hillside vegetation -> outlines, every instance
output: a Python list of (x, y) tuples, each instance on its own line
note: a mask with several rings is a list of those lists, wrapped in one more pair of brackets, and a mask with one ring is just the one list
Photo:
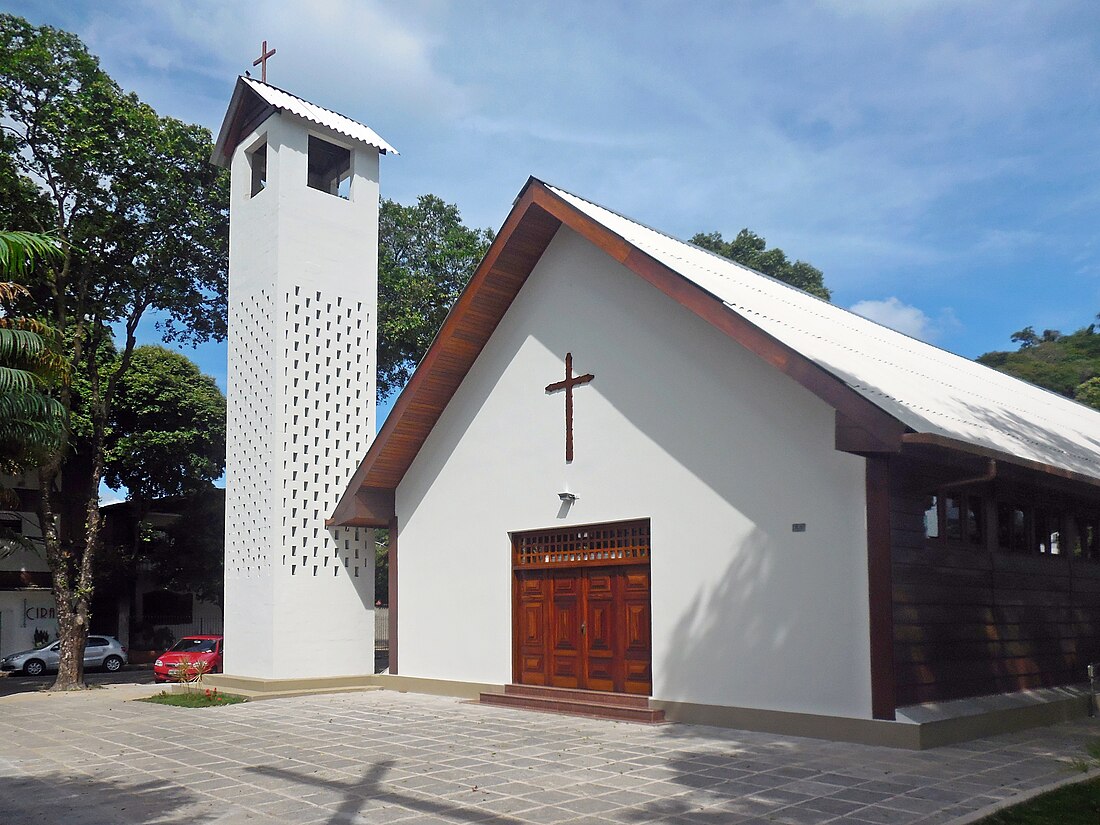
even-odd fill
[(1016, 351), (996, 351), (983, 354), (976, 359), (981, 363), (1100, 409), (1100, 334), (1095, 323), (1069, 334), (1064, 334), (1057, 330), (1045, 330), (1039, 335), (1031, 326), (1013, 334), (1010, 339), (1019, 346)]

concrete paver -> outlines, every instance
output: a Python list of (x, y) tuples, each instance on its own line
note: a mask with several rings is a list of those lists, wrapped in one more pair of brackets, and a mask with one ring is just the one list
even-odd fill
[(447, 823), (582, 825), (589, 823), (691, 823), (821, 825), (828, 823), (931, 825), (970, 816), (995, 803), (1078, 775), (1089, 759), (1083, 746), (1100, 735), (1100, 721), (1085, 720), (920, 753), (678, 724), (652, 727), (509, 710), (438, 697), (379, 692), (286, 698), (201, 711), (128, 701), (157, 688), (120, 685), (76, 694), (25, 694), (0, 698), (0, 822), (22, 825), (64, 822), (74, 825), (169, 825), (191, 823), (226, 825), (341, 825)]

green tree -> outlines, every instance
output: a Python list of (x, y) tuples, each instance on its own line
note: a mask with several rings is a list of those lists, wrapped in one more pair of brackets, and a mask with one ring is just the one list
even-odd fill
[(458, 208), (433, 195), (422, 195), (414, 206), (405, 206), (386, 198), (381, 202), (379, 236), (378, 353), (378, 397), (384, 399), (402, 387), (434, 338), (451, 306), (470, 279), (492, 240), (491, 230), (472, 229), (462, 224)]
[(131, 500), (147, 503), (161, 497), (184, 496), (204, 490), (224, 473), (226, 449), (226, 399), (212, 377), (203, 374), (195, 363), (181, 353), (158, 346), (147, 345), (134, 348), (129, 368), (119, 382), (105, 444), (105, 483), (114, 490), (125, 487)]
[[(104, 482), (113, 489), (125, 488), (130, 502), (131, 547), (127, 550), (113, 549), (121, 559), (152, 561), (165, 587), (181, 590), (188, 575), (194, 574), (194, 586), (207, 595), (216, 591), (220, 603), (221, 561), (217, 563), (217, 584), (199, 572), (211, 567), (212, 540), (224, 538), (224, 512), (210, 513), (216, 503), (224, 507), (224, 494), (210, 485), (224, 473), (226, 453), (226, 400), (213, 378), (203, 374), (196, 364), (183, 354), (156, 345), (135, 347), (129, 368), (118, 384), (105, 444)], [(184, 516), (175, 526), (154, 532), (147, 518), (157, 501), (173, 497)], [(215, 551), (220, 555), (223, 547), (219, 542)], [(147, 540), (155, 532), (159, 540)]]
[[(58, 351), (58, 340), (54, 331), (38, 321), (13, 314), (10, 307), (30, 295), (25, 288), (13, 282), (0, 281), (0, 473), (11, 474), (33, 467), (56, 451), (64, 439), (64, 411), (59, 402), (48, 394), (50, 389), (63, 381), (67, 374), (67, 366)], [(37, 262), (57, 257), (60, 251), (52, 237), (23, 232), (0, 231), (0, 277), (21, 277), (29, 273)], [(10, 497), (0, 488), (0, 500), (11, 506)]]
[(768, 250), (764, 238), (746, 228), (740, 231), (734, 239), (726, 241), (719, 232), (699, 233), (691, 238), (691, 243), (741, 264), (754, 270), (796, 287), (825, 300), (831, 300), (831, 292), (825, 285), (822, 271), (803, 261), (790, 262), (783, 250), (777, 247)]
[(1081, 383), (1075, 390), (1074, 396), (1075, 400), (1099, 410), (1100, 410), (1100, 377), (1093, 377)]
[(1096, 334), (1096, 326), (1091, 324), (1069, 334), (1063, 334), (1056, 330), (1047, 329), (1039, 336), (1031, 325), (1011, 335), (1011, 340), (1018, 345), (1017, 351), (995, 351), (986, 353), (976, 358), (979, 362), (1016, 377), (1100, 409), (1097, 387), (1097, 378), (1100, 374), (1100, 335)]
[(194, 492), (180, 503), (180, 518), (165, 528), (165, 542), (151, 553), (150, 558), (159, 581), (165, 588), (178, 592), (193, 592), (200, 600), (217, 602), (220, 606), (223, 597), (225, 504), (224, 491), (208, 485), (204, 490)]
[(1023, 350), (1038, 345), (1042, 339), (1035, 333), (1033, 326), (1028, 326), (1023, 329), (1014, 333), (1010, 337), (1011, 341), (1018, 344), (1020, 349)]
[[(157, 311), (165, 341), (192, 342), (224, 337), (226, 318), (227, 175), (208, 164), (211, 140), (208, 130), (159, 115), (131, 94), (124, 94), (75, 36), (49, 27), (34, 27), (19, 17), (0, 14), (0, 120), (4, 127), (0, 183), (6, 195), (22, 199), (6, 206), (16, 227), (53, 232), (63, 248), (59, 262), (37, 269), (25, 280), (43, 320), (58, 331), (66, 346), (75, 385), (86, 384), (81, 394), (64, 385), (57, 394), (70, 426), (69, 444), (39, 468), (40, 518), (57, 607), (62, 650), (55, 690), (83, 687), (83, 650), (89, 625), (95, 555), (101, 542), (98, 488), (105, 471), (108, 428), (120, 384), (132, 361), (138, 326), (148, 311)], [(121, 336), (116, 348), (111, 346), (116, 328)]]

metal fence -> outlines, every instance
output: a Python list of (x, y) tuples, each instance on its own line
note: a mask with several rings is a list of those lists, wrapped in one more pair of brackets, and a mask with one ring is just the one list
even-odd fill
[[(167, 628), (176, 639), (190, 635), (214, 635), (223, 633), (223, 622), (221, 618), (197, 618), (193, 620), (184, 620), (180, 617), (164, 616), (143, 616), (143, 624), (151, 625), (154, 629)], [(375, 619), (375, 650), (389, 650), (389, 609), (385, 607), (376, 607), (374, 611)]]
[(166, 627), (177, 638), (190, 635), (219, 635), (223, 633), (223, 621), (221, 617), (209, 617), (187, 618), (175, 616), (144, 616), (141, 623), (156, 628)]
[(375, 650), (389, 650), (389, 607), (376, 607), (374, 611), (375, 621)]

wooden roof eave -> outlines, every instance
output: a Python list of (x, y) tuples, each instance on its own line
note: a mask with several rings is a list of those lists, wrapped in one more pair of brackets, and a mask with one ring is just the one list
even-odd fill
[(1082, 485), (1095, 495), (1100, 489), (1100, 478), (1081, 473), (1062, 467), (1025, 458), (991, 448), (932, 433), (921, 433), (911, 432), (901, 436), (903, 453), (918, 455), (921, 448), (937, 448), (956, 453), (997, 461), (1037, 473), (1050, 476), (1060, 482), (1068, 482), (1076, 486)]
[(233, 154), (242, 139), (255, 129), (275, 111), (275, 107), (265, 101), (244, 83), (243, 79), (239, 76), (226, 114), (211, 152), (210, 164), (224, 168), (230, 168)]
[[(457, 382), (447, 393), (445, 388), (432, 387), (431, 370), (443, 360), (452, 357), (465, 375), (488, 339), (487, 333), (480, 343), (459, 338), (475, 306), (475, 296), (505, 255), (506, 248), (513, 240), (520, 225), (534, 206), (532, 177), (521, 191), (504, 223), (466, 288), (453, 305), (423, 358), (397, 399), (386, 421), (357, 469), (327, 523), (338, 526), (352, 526), (360, 516), (356, 492), (362, 489), (396, 489), (399, 478), (387, 485), (371, 484), (370, 474), (393, 440), (401, 435), (402, 423), (417, 406), (428, 405), (431, 422), (408, 457), (407, 468), (457, 387)], [(532, 249), (531, 270), (561, 222), (553, 221), (553, 232), (549, 232), (543, 244)], [(450, 352), (447, 343), (457, 339), (466, 343), (452, 349), (463, 350), (459, 353)], [(493, 329), (507, 310), (507, 305), (500, 306), (498, 316), (492, 322)], [(524, 281), (529, 270), (521, 275)]]
[[(864, 449), (850, 451), (897, 452), (908, 428), (825, 369), (772, 336), (714, 296), (561, 198), (533, 177), (525, 185), (488, 253), (454, 306), (344, 492), (329, 522), (334, 525), (359, 524), (356, 491), (395, 489), (462, 379), (467, 373), (560, 225), (568, 226), (663, 293), (815, 394), (838, 412), (838, 448), (843, 448), (839, 432), (841, 420), (849, 432), (857, 432)], [(523, 269), (509, 272), (514, 288), (488, 312), (476, 305), (498, 269), (518, 263)], [(461, 373), (437, 382), (434, 373), (448, 354)], [(459, 355), (450, 344), (474, 320), (476, 328)], [(408, 425), (415, 407), (420, 426)]]

